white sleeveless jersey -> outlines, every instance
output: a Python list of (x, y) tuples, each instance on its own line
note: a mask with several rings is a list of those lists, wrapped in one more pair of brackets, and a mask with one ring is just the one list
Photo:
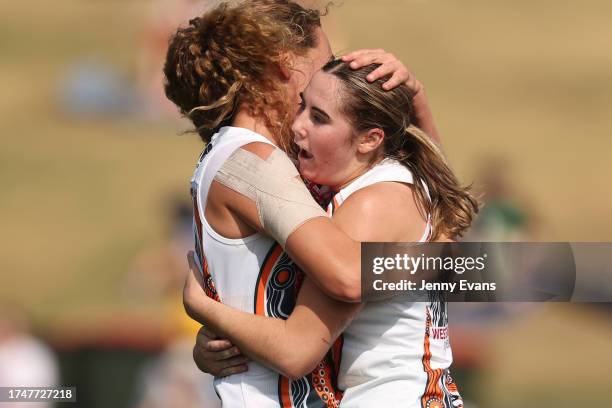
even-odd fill
[[(214, 136), (201, 155), (191, 182), (191, 190), (194, 206), (194, 230), (197, 259), (204, 277), (206, 294), (216, 300), (243, 311), (260, 315), (286, 319), (294, 309), (297, 290), (303, 274), (274, 240), (266, 235), (259, 233), (240, 239), (229, 239), (215, 232), (206, 219), (204, 211), (209, 188), (217, 171), (230, 155), (238, 148), (252, 142), (261, 142), (271, 144), (266, 138), (247, 129), (234, 127), (223, 127)], [(314, 388), (313, 381), (319, 383), (322, 377), (327, 384), (335, 383), (337, 364), (335, 370), (329, 354), (314, 373), (297, 380), (291, 381), (275, 372), (255, 362), (250, 362), (248, 372), (215, 379), (214, 387), (222, 402), (223, 407), (247, 407), (266, 408), (289, 407), (337, 407), (337, 398), (334, 389), (329, 387)]]
[[(464, 406), (448, 370), (453, 358), (449, 341), (446, 303), (438, 301), (433, 292), (423, 302), (415, 302), (397, 297), (384, 301), (367, 303), (344, 332), (339, 377), (339, 387), (345, 392), (340, 406), (344, 408), (362, 407), (451, 408)], [(327, 208), (330, 215), (355, 191), (379, 182), (391, 181), (414, 184), (413, 176), (410, 170), (395, 160), (386, 159), (337, 193)], [(421, 242), (427, 241), (431, 230), (429, 218)]]

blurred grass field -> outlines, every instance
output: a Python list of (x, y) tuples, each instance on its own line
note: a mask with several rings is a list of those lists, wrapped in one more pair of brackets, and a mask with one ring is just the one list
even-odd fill
[[(201, 146), (195, 135), (178, 136), (185, 123), (165, 121), (72, 118), (62, 114), (57, 105), (58, 83), (69, 67), (77, 61), (92, 59), (113, 65), (129, 78), (135, 79), (142, 42), (142, 32), (152, 1), (69, 0), (4, 2), (0, 5), (0, 232), (0, 304), (14, 301), (29, 310), (39, 330), (64, 327), (63, 322), (80, 322), (80, 328), (131, 313), (158, 320), (165, 307), (153, 301), (133, 302), (121, 294), (121, 283), (136, 254), (165, 242), (168, 236), (167, 196), (188, 193), (188, 181)], [(604, 0), (587, 0), (582, 2), (486, 0), (344, 0), (325, 20), (336, 53), (363, 47), (382, 47), (393, 52), (414, 71), (427, 88), (446, 151), (456, 171), (466, 183), (477, 177), (482, 160), (510, 163), (510, 178), (517, 201), (530, 210), (536, 223), (535, 240), (611, 241), (612, 235), (612, 191), (609, 187), (612, 151), (612, 24), (612, 3)], [(516, 406), (580, 406), (601, 401), (600, 390), (605, 389), (612, 327), (607, 313), (566, 305), (547, 304), (495, 331), (490, 352), (494, 355), (492, 374), (481, 373), (468, 393), (498, 402), (495, 407)]]
[[(38, 0), (26, 2), (4, 2), (0, 7), (0, 135), (0, 219), (2, 242), (0, 246), (1, 298), (24, 304), (40, 322), (67, 317), (87, 317), (123, 310), (117, 283), (136, 252), (163, 241), (167, 224), (161, 203), (168, 192), (187, 191), (188, 181), (201, 145), (195, 136), (178, 136), (179, 124), (120, 120), (71, 119), (59, 114), (54, 99), (58, 81), (67, 66), (80, 58), (95, 58), (115, 65), (129, 76), (135, 73), (143, 23), (151, 3), (147, 1), (58, 0), (52, 3)], [(506, 158), (512, 165), (511, 179), (520, 199), (536, 212), (539, 240), (610, 240), (612, 191), (609, 187), (612, 121), (609, 114), (612, 103), (612, 3), (604, 0), (589, 0), (585, 2), (452, 0), (361, 1), (346, 0), (326, 18), (336, 53), (363, 47), (384, 47), (409, 65), (426, 86), (448, 155), (461, 178), (468, 183), (474, 176), (479, 162), (485, 157)], [(141, 305), (143, 311), (155, 310), (155, 305)]]
[(177, 136), (177, 127), (125, 121), (90, 120), (73, 120), (60, 115), (54, 101), (58, 81), (66, 67), (80, 58), (94, 58), (115, 64), (127, 73), (134, 70), (143, 16), (148, 2), (62, 1), (51, 6), (48, 2), (4, 3), (0, 19), (3, 55), (0, 64), (2, 93), (0, 130), (2, 134), (0, 210), (3, 236), (0, 252), (0, 267), (5, 278), (0, 288), (0, 297), (25, 303), (39, 321), (69, 315), (91, 316), (121, 310), (118, 297), (118, 278), (125, 273), (130, 259), (136, 251), (162, 239), (167, 221), (161, 218), (163, 197), (170, 191), (188, 191), (188, 178), (200, 145), (195, 138)]

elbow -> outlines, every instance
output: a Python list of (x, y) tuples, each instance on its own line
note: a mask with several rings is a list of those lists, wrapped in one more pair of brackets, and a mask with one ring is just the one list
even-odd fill
[(190, 318), (204, 325), (205, 317), (204, 319), (205, 314), (201, 303), (199, 303), (199, 299), (193, 294), (183, 291), (183, 306), (186, 313)]
[(312, 372), (324, 357), (329, 348), (329, 342), (320, 340), (324, 334), (317, 334), (314, 332), (305, 332), (302, 330), (296, 330), (287, 329), (287, 325), (288, 321), (285, 321), (285, 331), (280, 333), (276, 338), (282, 340), (276, 348), (273, 361), (269, 366), (285, 377), (291, 380), (297, 380)]
[(352, 265), (344, 268), (336, 273), (332, 284), (326, 290), (327, 294), (331, 297), (344, 302), (356, 303), (361, 301), (361, 269), (360, 262), (356, 262)]
[(357, 303), (361, 301), (361, 279), (354, 277), (347, 277), (340, 282), (330, 295), (338, 300), (345, 302), (352, 303)]
[[(304, 342), (297, 341), (292, 341), (293, 346), (284, 348), (278, 351), (275, 358), (273, 368), (282, 375), (291, 380), (297, 380), (312, 372), (323, 358), (328, 348), (320, 348), (314, 347), (315, 342), (310, 339)], [(296, 346), (301, 351), (296, 354)]]
[[(310, 357), (299, 356), (297, 355), (293, 358), (289, 360), (287, 364), (283, 364), (278, 370), (282, 375), (293, 381), (297, 380), (309, 374), (316, 368), (318, 363), (319, 363), (320, 359), (313, 356), (309, 358)], [(293, 354), (299, 354), (298, 352)]]
[(199, 321), (200, 317), (196, 311), (195, 307), (192, 304), (189, 299), (183, 298), (183, 306), (186, 313), (190, 318), (194, 320)]
[(360, 246), (359, 248), (359, 255), (352, 258), (350, 262), (346, 264), (341, 273), (336, 276), (342, 276), (341, 290), (340, 297), (337, 299), (345, 302), (356, 303), (361, 301), (361, 265)]

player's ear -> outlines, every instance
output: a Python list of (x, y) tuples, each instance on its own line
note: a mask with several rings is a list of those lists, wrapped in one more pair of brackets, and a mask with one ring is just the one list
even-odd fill
[(363, 154), (367, 154), (376, 151), (381, 145), (384, 140), (385, 135), (383, 130), (379, 128), (375, 128), (364, 132), (358, 137), (358, 145), (357, 149), (359, 153)]

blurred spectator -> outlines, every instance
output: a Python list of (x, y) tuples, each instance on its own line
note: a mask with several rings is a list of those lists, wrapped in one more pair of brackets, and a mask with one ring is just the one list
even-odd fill
[(188, 317), (184, 311), (182, 304), (182, 288), (187, 271), (186, 253), (193, 248), (192, 218), (193, 213), (189, 202), (182, 200), (180, 195), (172, 195), (164, 204), (169, 221), (168, 235), (166, 243), (149, 248), (136, 255), (121, 289), (125, 297), (134, 302), (151, 301), (166, 305), (166, 315), (161, 319), (166, 319), (173, 327), (174, 337), (164, 353), (151, 364), (146, 366), (141, 370), (136, 398), (135, 408), (159, 408), (172, 406), (183, 407), (213, 408), (221, 406), (212, 386), (213, 377), (199, 371), (192, 359), (192, 349), (199, 324)]
[[(15, 307), (0, 305), (0, 387), (36, 387), (57, 386), (59, 381), (58, 366), (54, 353), (41, 341), (28, 333), (28, 323), (24, 313)], [(51, 403), (19, 403), (0, 403), (1, 407), (27, 408), (31, 407), (42, 408), (51, 407)]]
[(475, 184), (480, 188), (481, 199), (485, 202), (464, 241), (502, 242), (523, 241), (529, 240), (533, 232), (533, 220), (526, 208), (520, 204), (517, 194), (508, 178), (510, 167), (509, 163), (501, 157), (491, 157), (484, 160), (478, 169)]
[(62, 111), (72, 116), (109, 117), (143, 116), (149, 119), (179, 118), (176, 109), (166, 98), (163, 89), (163, 77), (162, 70), (169, 39), (179, 25), (186, 25), (190, 18), (202, 13), (209, 7), (219, 2), (215, 0), (154, 0), (152, 4), (150, 13), (145, 23), (144, 32), (139, 46), (140, 54), (138, 63), (137, 84), (131, 83), (115, 66), (102, 62), (84, 59), (78, 60), (67, 69), (60, 80), (58, 95)]
[(72, 117), (126, 117), (138, 113), (140, 109), (137, 95), (133, 87), (114, 66), (100, 62), (82, 60), (71, 65), (64, 73), (59, 85), (59, 101), (62, 112)]
[(138, 76), (139, 88), (142, 95), (147, 116), (152, 119), (159, 119), (165, 117), (174, 118), (178, 117), (177, 109), (165, 96), (163, 88), (163, 75), (162, 71), (169, 40), (179, 26), (186, 25), (190, 19), (203, 13), (207, 9), (221, 1), (215, 0), (154, 0), (148, 19), (145, 24), (142, 42)]
[(193, 249), (194, 245), (192, 227), (193, 214), (191, 204), (178, 194), (173, 194), (163, 202), (163, 210), (166, 214), (167, 230), (164, 242), (144, 249), (135, 255), (124, 279), (121, 283), (120, 290), (124, 298), (130, 302), (137, 303), (148, 302), (165, 306), (166, 316), (162, 318), (171, 324), (173, 332), (179, 336), (195, 336), (200, 325), (188, 317), (184, 311), (182, 303), (182, 289), (188, 268), (186, 258), (187, 252)]
[(193, 408), (216, 408), (221, 406), (212, 385), (213, 379), (211, 375), (200, 372), (193, 361), (192, 356), (192, 350), (194, 339), (186, 338), (182, 341), (178, 341), (172, 344), (163, 355), (141, 371), (140, 383), (137, 389), (137, 396), (134, 408), (163, 408), (170, 407)]

